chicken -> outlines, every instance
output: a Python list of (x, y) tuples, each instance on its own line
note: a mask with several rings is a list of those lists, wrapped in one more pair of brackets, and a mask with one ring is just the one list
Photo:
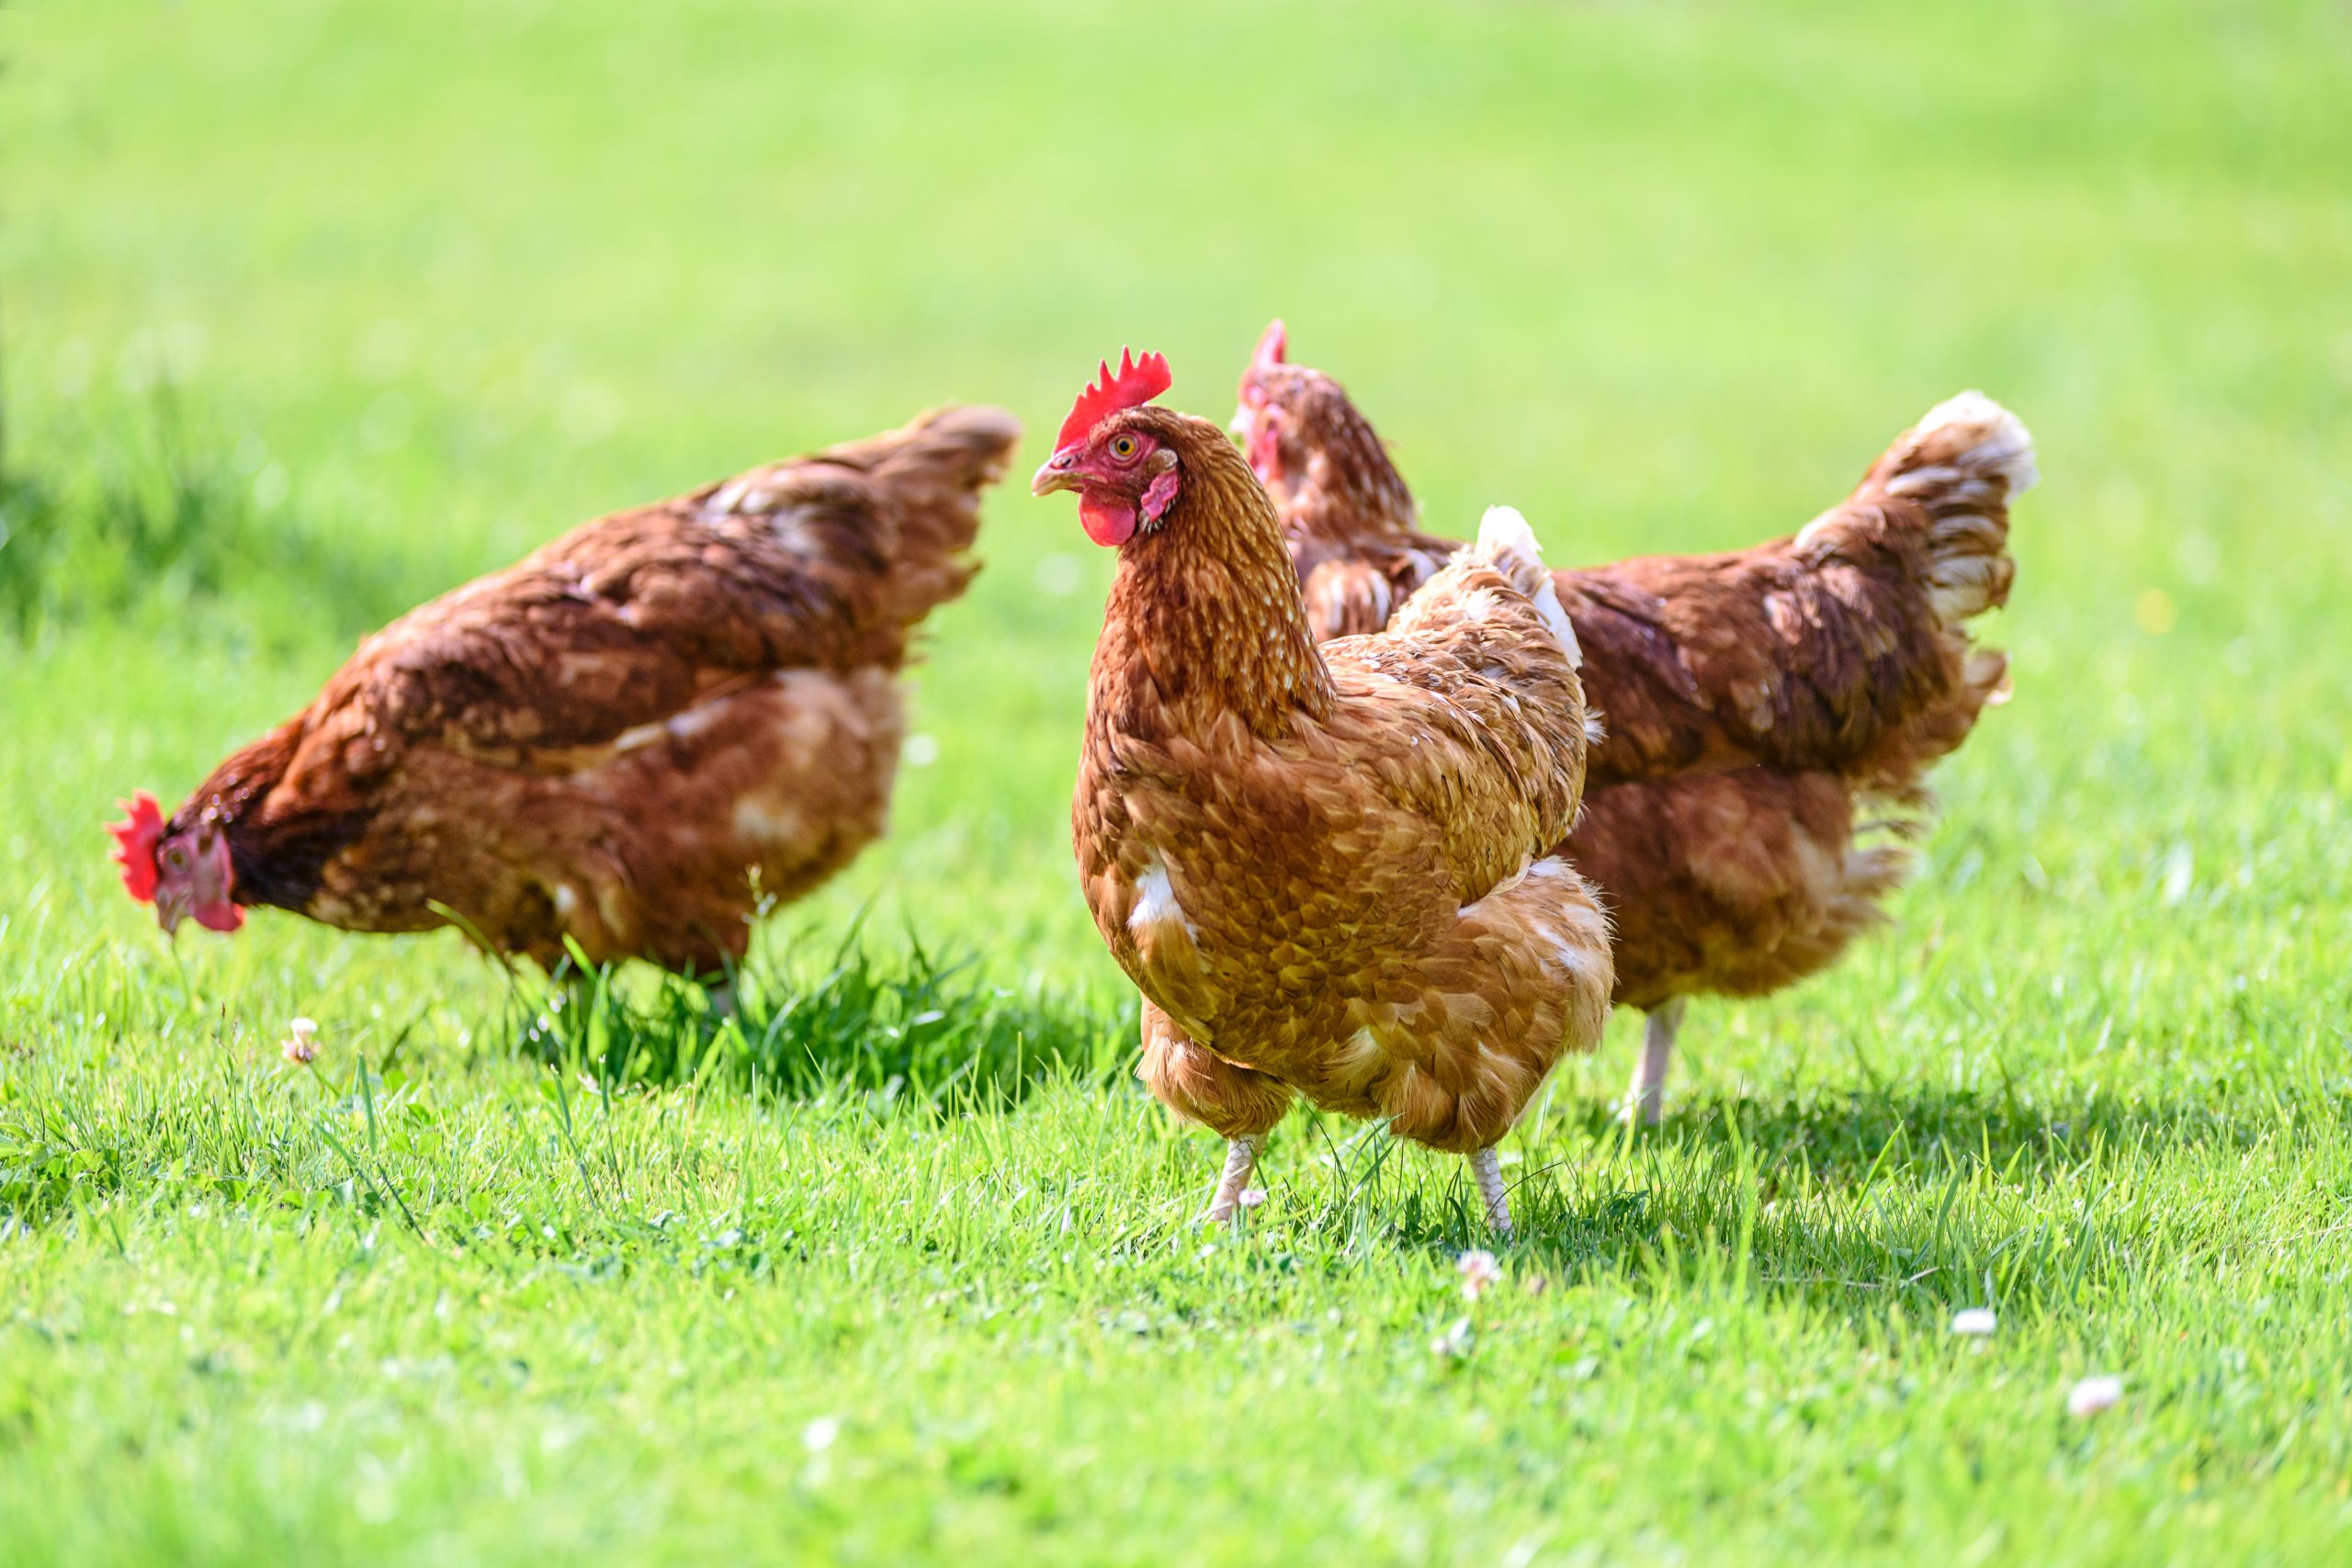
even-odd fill
[[(1584, 818), (1558, 851), (1605, 891), (1616, 926), (1616, 1000), (1645, 1011), (1645, 1046), (1627, 1099), (1628, 1114), (1654, 1123), (1686, 998), (1693, 994), (1762, 995), (1818, 971), (1883, 919), (1879, 904), (1906, 875), (1912, 857), (1902, 843), (1860, 841), (1871, 828), (1916, 829), (1928, 767), (1964, 740), (1983, 707), (2006, 694), (2006, 659), (1971, 645), (1966, 621), (2006, 600), (2014, 567), (2006, 552), (2008, 502), (2036, 481), (2031, 439), (2015, 417), (1978, 393), (1942, 403), (1886, 451), (1849, 497), (1791, 537), (1718, 556), (1644, 558), (1554, 577), (1584, 649), (1587, 697), (1607, 729), (1593, 753)], [(1419, 532), (1415, 502), (1371, 425), (1329, 375), (1289, 363), (1282, 322), (1270, 326), (1242, 379), (1235, 433), (1276, 502), (1317, 637), (1371, 630), (1461, 547)]]
[(901, 430), (748, 473), (681, 498), (587, 523), (510, 567), (427, 604), (367, 640), (307, 709), (226, 760), (167, 819), (143, 790), (111, 830), (125, 885), (172, 931), (183, 919), (233, 932), (250, 907), (273, 905), (348, 931), (417, 931), (453, 922), (481, 946), (557, 968), (571, 942), (591, 964), (636, 958), (706, 976), (743, 955), (756, 910), (814, 889), (882, 831), (903, 731), (899, 675), (917, 624), (969, 582), (979, 490), (999, 476), (1020, 431), (1010, 414), (986, 407), (930, 412)]
[(1554, 853), (1579, 806), (1587, 744), (1575, 643), (1523, 520), (1503, 508), (1489, 513), (1478, 542), (1408, 598), (1382, 633), (1316, 646), (1274, 510), (1241, 457), (1215, 424), (1148, 403), (1170, 384), (1164, 359), (1151, 355), (1083, 392), (1032, 489), (1076, 491), (1085, 532), (1121, 553), (1094, 658), (1072, 829), (1084, 893), (1107, 947), (1144, 996), (1142, 1077), (1166, 1106), (1229, 1140), (1210, 1217), (1230, 1218), (1264, 1136), (1296, 1097), (1439, 1149), (1469, 1155), (1489, 1223), (1507, 1234), (1510, 1220), (1495, 1147), (1561, 1055), (1597, 1043), (1611, 983), (1607, 922), (1585, 879)]

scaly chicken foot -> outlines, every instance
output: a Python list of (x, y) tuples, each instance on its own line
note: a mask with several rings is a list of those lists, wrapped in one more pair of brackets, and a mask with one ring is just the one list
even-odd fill
[(1210, 1223), (1233, 1223), (1238, 1212), (1241, 1196), (1252, 1173), (1262, 1141), (1261, 1135), (1250, 1134), (1229, 1140), (1226, 1162), (1216, 1192), (1204, 1218)]
[(1483, 1201), (1487, 1225), (1502, 1239), (1510, 1239), (1513, 1231), (1498, 1153), (1495, 1147), (1489, 1146), (1474, 1152), (1470, 1156), (1471, 1166)]
[(1675, 1043), (1687, 1004), (1687, 998), (1674, 997), (1645, 1015), (1643, 1049), (1617, 1119), (1627, 1125), (1656, 1126), (1661, 1121), (1663, 1091), (1670, 1068)]

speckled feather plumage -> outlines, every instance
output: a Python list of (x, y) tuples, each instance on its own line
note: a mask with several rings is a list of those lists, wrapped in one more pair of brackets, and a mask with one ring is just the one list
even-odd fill
[[(1794, 536), (1718, 556), (1646, 558), (1553, 575), (1584, 650), (1586, 694), (1607, 731), (1594, 750), (1584, 816), (1559, 851), (1602, 888), (1617, 926), (1617, 1001), (1648, 1009), (1690, 992), (1759, 995), (1821, 969), (1883, 918), (1878, 903), (1903, 880), (1912, 858), (1901, 843), (1857, 841), (1862, 822), (1926, 807), (1926, 771), (1964, 739), (1984, 706), (2005, 689), (2006, 659), (1970, 644), (1965, 619), (2005, 600), (2014, 568), (2005, 550), (2009, 479), (2031, 482), (2030, 449), (1986, 446), (2024, 435), (1994, 404), (1960, 400), (1895, 441), (1848, 499)], [(1318, 636), (1342, 636), (1370, 628), (1461, 546), (1420, 532), (1418, 507), (1374, 431), (1331, 377), (1304, 366), (1258, 365), (1244, 377), (1241, 421), (1258, 446)]]
[(1231, 1137), (1265, 1131), (1296, 1094), (1349, 1115), (1386, 1118), (1398, 1134), (1453, 1151), (1487, 1146), (1506, 1131), (1559, 1055), (1598, 1040), (1610, 983), (1605, 919), (1581, 877), (1540, 852), (1564, 836), (1580, 797), (1587, 743), (1576, 670), (1522, 592), (1540, 564), (1464, 558), (1430, 581), (1384, 634), (1315, 647), (1278, 523), (1249, 469), (1214, 424), (1147, 407), (1097, 428), (1147, 430), (1178, 451), (1184, 489), (1167, 516), (1125, 547), (1096, 652), (1072, 826), (1084, 891), (1107, 945), (1146, 996), (1144, 1077), (1171, 1108)]
[(209, 813), (227, 832), (239, 903), (277, 905), (353, 931), (418, 931), (446, 923), (441, 905), (488, 946), (553, 964), (570, 936), (596, 962), (633, 956), (703, 973), (743, 951), (757, 897), (796, 897), (835, 872), (882, 829), (902, 731), (897, 673), (920, 619), (969, 581), (978, 491), (999, 475), (1019, 429), (1001, 411), (967, 407), (928, 415), (902, 430), (757, 470), (686, 496), (583, 525), (508, 569), (447, 593), (368, 638), (307, 710), (232, 757), (181, 806), (175, 827)]

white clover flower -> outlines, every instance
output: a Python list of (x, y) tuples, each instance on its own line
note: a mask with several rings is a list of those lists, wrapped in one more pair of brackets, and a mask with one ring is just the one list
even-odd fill
[(1973, 1337), (1987, 1337), (1994, 1334), (1997, 1325), (1996, 1314), (1991, 1308), (1966, 1308), (1955, 1314), (1951, 1325), (1951, 1331), (1955, 1334)]
[(2088, 1417), (2120, 1404), (2123, 1391), (2122, 1379), (2112, 1375), (2095, 1375), (2079, 1380), (2068, 1393), (2066, 1405), (2069, 1415), (2077, 1417)]
[(842, 1425), (840, 1418), (829, 1416), (812, 1419), (804, 1427), (802, 1437), (804, 1448), (813, 1453), (821, 1452), (831, 1448), (839, 1437)]
[(1468, 1317), (1458, 1318), (1442, 1334), (1432, 1338), (1431, 1353), (1443, 1358), (1460, 1359), (1467, 1355), (1471, 1345), (1471, 1325)]
[(1462, 1254), (1457, 1262), (1457, 1269), (1462, 1278), (1462, 1290), (1465, 1300), (1476, 1302), (1488, 1289), (1502, 1280), (1503, 1271), (1497, 1258), (1490, 1251), (1474, 1248)]
[(295, 1017), (288, 1023), (288, 1036), (281, 1044), (281, 1054), (288, 1060), (298, 1065), (308, 1065), (315, 1060), (317, 1054), (315, 1039), (318, 1025), (308, 1017)]
[(1241, 1207), (1253, 1209), (1266, 1202), (1268, 1196), (1267, 1189), (1260, 1188), (1245, 1188), (1238, 1195), (1238, 1202)]

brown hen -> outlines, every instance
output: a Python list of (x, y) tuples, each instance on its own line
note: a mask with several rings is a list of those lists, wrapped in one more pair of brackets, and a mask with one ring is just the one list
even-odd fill
[[(1586, 695), (1607, 729), (1594, 749), (1584, 817), (1559, 851), (1605, 891), (1616, 927), (1616, 998), (1648, 1015), (1626, 1113), (1655, 1122), (1685, 998), (1696, 993), (1759, 996), (1818, 971), (1883, 918), (1879, 902), (1905, 879), (1912, 857), (1900, 843), (1857, 841), (1871, 827), (1913, 828), (1928, 766), (1964, 739), (1983, 707), (2005, 692), (2006, 657), (1971, 646), (1966, 620), (2005, 601), (2014, 569), (2006, 552), (2008, 502), (2036, 480), (2030, 438), (2014, 415), (1972, 392), (1940, 405), (1893, 445), (1848, 499), (1791, 537), (1714, 556), (1644, 558), (1553, 576), (1584, 650)], [(1318, 637), (1371, 630), (1462, 547), (1420, 532), (1414, 499), (1370, 423), (1329, 375), (1287, 362), (1282, 323), (1272, 324), (1243, 378), (1234, 430), (1275, 502)]]
[(1084, 891), (1107, 946), (1145, 996), (1143, 1077), (1163, 1103), (1230, 1141), (1211, 1216), (1230, 1217), (1263, 1137), (1296, 1097), (1351, 1116), (1385, 1119), (1398, 1135), (1470, 1156), (1490, 1223), (1507, 1232), (1509, 1213), (1494, 1148), (1564, 1051), (1589, 1049), (1600, 1035), (1611, 982), (1606, 921), (1583, 878), (1546, 849), (1564, 837), (1581, 795), (1587, 745), (1574, 640), (1523, 522), (1505, 510), (1490, 513), (1479, 543), (1407, 599), (1383, 632), (1316, 647), (1272, 505), (1216, 425), (1143, 402), (1167, 387), (1164, 362), (1154, 356), (1082, 396), (1035, 490), (1076, 489), (1088, 534), (1122, 551), (1093, 663), (1072, 828)]
[(245, 907), (274, 905), (349, 931), (413, 932), (455, 922), (481, 944), (555, 968), (573, 942), (592, 964), (632, 957), (704, 976), (744, 953), (755, 909), (812, 890), (882, 831), (902, 734), (899, 672), (916, 625), (969, 581), (979, 490), (999, 476), (1020, 429), (1001, 410), (966, 407), (931, 412), (901, 430), (750, 472), (681, 498), (588, 523), (508, 568), (425, 604), (365, 641), (309, 708), (225, 761), (166, 821), (143, 791), (114, 834), (129, 890), (153, 902), (167, 931), (187, 915), (216, 930), (236, 930)]

